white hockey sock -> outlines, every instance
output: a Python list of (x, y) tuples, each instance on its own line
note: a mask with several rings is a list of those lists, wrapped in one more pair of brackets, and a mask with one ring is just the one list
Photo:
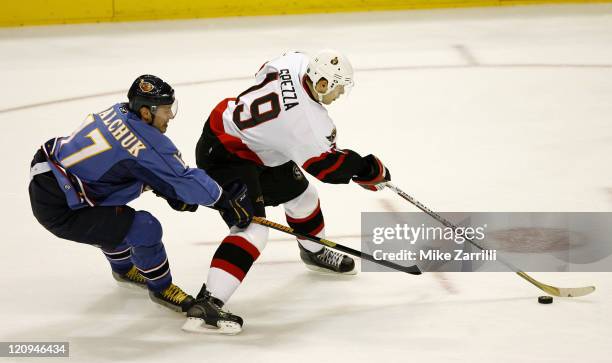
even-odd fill
[[(321, 211), (317, 192), (313, 184), (309, 184), (306, 190), (297, 197), (284, 204), (288, 224), (296, 231), (302, 233), (315, 235), (321, 238), (325, 238), (323, 213)], [(306, 240), (297, 238), (298, 242), (302, 247), (311, 252), (317, 252), (323, 249), (322, 245)]]
[(268, 238), (268, 228), (263, 226), (252, 223), (246, 229), (242, 230), (233, 227), (229, 235), (224, 239), (217, 249), (212, 259), (207, 280), (207, 288), (211, 295), (221, 300), (225, 303), (236, 290), (265, 246)]
[(211, 267), (209, 271), (206, 285), (208, 290), (213, 297), (217, 298), (226, 303), (240, 285), (241, 281), (229, 273), (219, 268)]

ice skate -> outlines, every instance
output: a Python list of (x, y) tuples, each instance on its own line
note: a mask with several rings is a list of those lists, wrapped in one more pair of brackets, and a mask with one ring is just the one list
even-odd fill
[(207, 290), (205, 283), (197, 297), (195, 302), (187, 313), (187, 319), (182, 328), (184, 331), (196, 333), (217, 333), (231, 335), (239, 334), (242, 331), (243, 319), (240, 317), (222, 309), (224, 303), (220, 300), (213, 297)]
[(306, 265), (307, 268), (313, 271), (328, 273), (333, 273), (351, 275), (355, 275), (357, 272), (353, 258), (349, 256), (325, 247), (321, 250), (315, 253), (307, 250), (298, 243), (300, 250), (300, 256), (302, 260)]
[(177, 286), (172, 284), (160, 292), (149, 291), (149, 295), (152, 301), (163, 306), (168, 308), (174, 311), (181, 312), (186, 312), (194, 304), (195, 300), (191, 295), (189, 295)]
[(120, 286), (135, 289), (139, 288), (142, 289), (147, 289), (146, 280), (140, 273), (135, 266), (132, 266), (130, 270), (126, 273), (122, 274), (112, 271), (113, 278), (117, 281)]

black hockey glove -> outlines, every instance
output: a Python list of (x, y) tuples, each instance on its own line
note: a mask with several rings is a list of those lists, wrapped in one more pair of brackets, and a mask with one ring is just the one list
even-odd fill
[(196, 204), (188, 204), (184, 202), (177, 199), (173, 199), (169, 198), (166, 197), (154, 190), (154, 194), (157, 196), (165, 199), (172, 209), (183, 212), (185, 211), (194, 212), (198, 209), (198, 205)]
[(365, 165), (364, 170), (358, 175), (353, 177), (352, 180), (359, 185), (367, 190), (376, 191), (381, 190), (385, 187), (385, 183), (391, 180), (391, 176), (389, 171), (378, 158), (371, 154), (361, 158)]
[(236, 180), (224, 185), (222, 194), (220, 198), (212, 207), (220, 211), (222, 217), (228, 226), (229, 227), (236, 226), (240, 228), (245, 228), (251, 223), (253, 216), (253, 208), (247, 193), (247, 186), (240, 181)]
[(171, 208), (175, 210), (183, 212), (183, 211), (194, 212), (198, 209), (198, 205), (196, 204), (188, 204), (176, 199), (166, 199)]

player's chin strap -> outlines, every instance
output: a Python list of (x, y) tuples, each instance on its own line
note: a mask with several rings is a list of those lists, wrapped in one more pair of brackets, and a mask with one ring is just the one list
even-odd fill
[(372, 255), (344, 246), (326, 239), (321, 238), (308, 234), (298, 232), (291, 228), (268, 220), (262, 217), (254, 216), (253, 218), (253, 222), (279, 231), (290, 234), (299, 238), (309, 240), (315, 243), (332, 248), (339, 251), (352, 255), (392, 269), (414, 275), (420, 275), (421, 273), (420, 269), (416, 266), (402, 266), (389, 261), (376, 259)]
[[(506, 261), (500, 257), (496, 259), (513, 271), (519, 276), (550, 295), (562, 297), (574, 297), (583, 296), (591, 293), (596, 290), (594, 286), (590, 286), (574, 288), (560, 288), (545, 284), (538, 281), (519, 269), (508, 261)], [(455, 231), (458, 227), (455, 225), (431, 210), (420, 202), (388, 181), (385, 185), (391, 190), (445, 226), (451, 228)], [(482, 246), (467, 237), (463, 236), (465, 240), (480, 250), (486, 250)]]

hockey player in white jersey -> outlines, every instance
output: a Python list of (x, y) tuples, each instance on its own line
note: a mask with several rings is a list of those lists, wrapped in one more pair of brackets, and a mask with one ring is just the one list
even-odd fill
[[(312, 57), (302, 53), (288, 53), (264, 64), (256, 75), (256, 84), (243, 92), (236, 98), (225, 99), (215, 107), (205, 125), (196, 150), (197, 165), (222, 185), (238, 179), (246, 184), (256, 216), (265, 217), (265, 206), (283, 205), (288, 223), (296, 231), (324, 238), (324, 220), (316, 189), (302, 173), (301, 168), (324, 183), (343, 184), (352, 181), (367, 189), (375, 191), (381, 189), (390, 178), (390, 174), (379, 159), (371, 154), (363, 157), (353, 150), (339, 148), (336, 144), (336, 128), (325, 107), (350, 90), (353, 85), (353, 69), (347, 58), (337, 51), (325, 50)], [(252, 265), (264, 248), (268, 239), (268, 228), (252, 223), (246, 229), (232, 228), (229, 236), (224, 239), (213, 257), (207, 281), (199, 296), (198, 302), (189, 311), (185, 330), (197, 331), (200, 327), (218, 320), (210, 314), (221, 309), (243, 280)], [(300, 255), (307, 268), (331, 273), (356, 274), (354, 259), (348, 256), (309, 241), (298, 239)]]

